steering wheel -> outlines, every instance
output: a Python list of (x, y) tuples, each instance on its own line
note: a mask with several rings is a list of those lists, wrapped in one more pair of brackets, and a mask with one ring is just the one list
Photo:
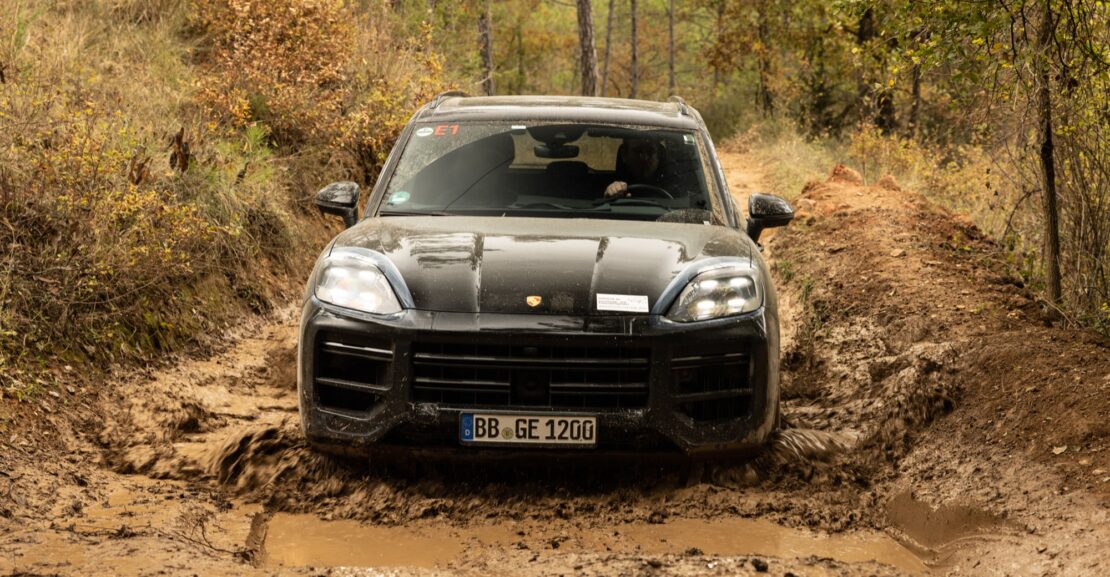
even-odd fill
[[(633, 191), (639, 191), (653, 193), (645, 196), (663, 197), (674, 200), (674, 196), (667, 190), (661, 187), (649, 184), (631, 184), (627, 186), (627, 190), (630, 196)], [(636, 195), (640, 197), (644, 195)]]

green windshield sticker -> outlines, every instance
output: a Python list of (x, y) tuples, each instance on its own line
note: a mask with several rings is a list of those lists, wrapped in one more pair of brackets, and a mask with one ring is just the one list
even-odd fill
[(387, 204), (391, 205), (395, 205), (402, 204), (408, 201), (410, 197), (410, 193), (402, 190), (394, 193), (388, 198)]

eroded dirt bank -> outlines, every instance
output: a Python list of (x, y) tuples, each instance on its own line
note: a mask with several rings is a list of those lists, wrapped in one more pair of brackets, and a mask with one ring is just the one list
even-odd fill
[[(800, 218), (767, 242), (792, 333), (785, 352), (784, 430), (768, 451), (747, 464), (680, 467), (630, 463), (489, 468), (462, 464), (387, 468), (315, 455), (299, 439), (294, 380), (296, 311), (292, 308), (234, 329), (225, 352), (167, 369), (123, 375), (94, 393), (80, 390), (44, 397), (36, 415), (23, 414), (0, 439), (0, 573), (77, 574), (215, 574), (312, 573), (311, 564), (336, 575), (393, 573), (648, 574), (908, 575), (929, 573), (975, 575), (1099, 574), (1108, 571), (1110, 459), (1106, 449), (1110, 402), (1110, 349), (1106, 340), (1083, 332), (1046, 326), (1031, 295), (996, 262), (997, 252), (972, 227), (890, 182), (864, 187), (850, 170), (840, 169), (825, 182), (812, 183), (795, 203)], [(758, 173), (742, 155), (723, 157), (738, 198), (757, 187)]]

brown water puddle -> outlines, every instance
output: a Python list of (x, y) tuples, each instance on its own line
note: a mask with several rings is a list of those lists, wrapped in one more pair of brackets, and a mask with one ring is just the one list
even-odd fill
[(927, 566), (910, 551), (884, 533), (867, 531), (836, 535), (826, 535), (782, 527), (769, 521), (735, 518), (720, 520), (677, 519), (663, 524), (634, 523), (603, 529), (581, 529), (570, 523), (549, 523), (539, 527), (514, 524), (465, 528), (430, 524), (417, 527), (391, 527), (367, 525), (348, 520), (326, 521), (311, 515), (276, 514), (270, 521), (265, 543), (265, 559), (268, 566), (303, 567), (307, 566), (410, 567), (429, 568), (448, 565), (466, 553), (473, 554), (476, 549), (505, 549), (526, 541), (534, 549), (548, 547), (553, 540), (558, 542), (560, 553), (618, 553), (681, 554), (694, 547), (709, 555), (730, 556), (759, 555), (787, 558), (817, 556), (848, 562), (878, 561), (913, 574), (926, 574)]
[(932, 550), (943, 549), (968, 538), (989, 538), (1019, 530), (1018, 524), (976, 508), (964, 505), (948, 504), (935, 509), (924, 503), (918, 501), (909, 493), (903, 492), (891, 499), (887, 506), (887, 518), (890, 524), (896, 527), (918, 546)]
[(868, 531), (829, 535), (782, 527), (769, 521), (738, 518), (716, 521), (681, 519), (659, 525), (632, 525), (620, 532), (648, 553), (678, 553), (695, 546), (707, 554), (727, 556), (762, 555), (787, 558), (812, 556), (832, 558), (844, 562), (874, 561), (894, 566), (909, 573), (924, 573), (927, 569), (924, 563), (909, 550), (884, 533)]

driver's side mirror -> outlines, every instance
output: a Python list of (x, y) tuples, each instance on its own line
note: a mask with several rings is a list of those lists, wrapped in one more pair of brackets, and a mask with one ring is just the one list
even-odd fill
[(746, 227), (747, 235), (757, 243), (763, 230), (770, 228), (786, 226), (794, 217), (794, 211), (790, 204), (783, 198), (773, 195), (757, 193), (750, 196), (748, 204), (749, 217)]
[(360, 194), (360, 188), (357, 183), (349, 181), (332, 182), (316, 194), (315, 203), (322, 213), (339, 215), (343, 218), (345, 226), (350, 227), (358, 221), (358, 202)]

